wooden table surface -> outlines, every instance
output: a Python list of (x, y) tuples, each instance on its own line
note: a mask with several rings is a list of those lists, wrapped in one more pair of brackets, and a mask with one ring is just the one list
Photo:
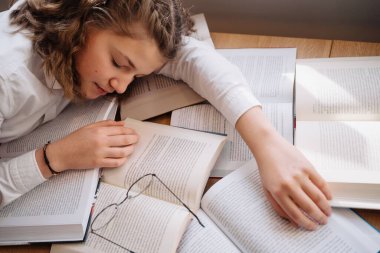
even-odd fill
[[(211, 33), (212, 38), (216, 48), (286, 48), (293, 47), (297, 48), (297, 58), (315, 58), (336, 57), (359, 56), (380, 56), (380, 43), (353, 42), (348, 41), (312, 39), (279, 37), (270, 36), (248, 35), (216, 33)], [(45, 244), (43, 245), (19, 246), (12, 246), (0, 247), (0, 253), (24, 253), (28, 252), (37, 253), (46, 253), (50, 251), (51, 244)], [(373, 226), (380, 230), (380, 210), (355, 210)], [(165, 124), (170, 124), (170, 113), (168, 113), (154, 118), (149, 121)], [(206, 189), (207, 189), (220, 179), (215, 178), (210, 178)]]

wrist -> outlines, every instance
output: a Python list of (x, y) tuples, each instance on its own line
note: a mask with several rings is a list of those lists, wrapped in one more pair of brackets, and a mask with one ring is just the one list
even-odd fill
[(42, 148), (38, 149), (37, 149), (35, 153), (35, 157), (37, 162), (37, 164), (43, 177), (46, 179), (47, 179), (54, 175), (50, 172), (50, 171), (44, 160), (43, 149)]
[(60, 173), (60, 171), (58, 171), (54, 169), (53, 169), (47, 154), (47, 149), (51, 142), (49, 141), (44, 145), (43, 149), (43, 153), (44, 161), (52, 175), (56, 175)]
[(57, 174), (62, 172), (66, 170), (66, 168), (63, 162), (62, 163), (63, 159), (61, 159), (60, 154), (61, 153), (58, 148), (57, 143), (58, 142), (55, 142), (51, 143), (45, 144), (46, 149), (44, 155), (46, 155), (46, 159), (45, 164), (46, 162), (48, 166), (50, 171)]
[(37, 149), (35, 153), (35, 157), (37, 162), (37, 164), (43, 177), (47, 179), (49, 178), (55, 174), (62, 172), (65, 170), (63, 165), (59, 162), (59, 157), (54, 154), (56, 154), (55, 150), (51, 150), (55, 148), (52, 142), (46, 148), (45, 152), (50, 166), (53, 170), (49, 169), (49, 167), (44, 156), (45, 156), (44, 152), (44, 148)]
[(263, 146), (276, 140), (280, 136), (271, 124), (266, 118), (262, 111), (261, 107), (257, 106), (252, 108), (242, 115), (239, 119), (236, 124), (236, 128), (239, 133), (244, 140), (250, 148), (252, 152), (257, 149), (259, 149)]

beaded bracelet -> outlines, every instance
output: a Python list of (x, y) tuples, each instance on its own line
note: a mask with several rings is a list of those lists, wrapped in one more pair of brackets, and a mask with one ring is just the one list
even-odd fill
[(43, 152), (44, 160), (49, 169), (53, 176), (58, 174), (61, 172), (58, 172), (52, 169), (52, 166), (51, 168), (50, 163), (47, 156), (46, 151), (47, 147), (50, 143), (50, 141), (49, 141), (44, 145), (43, 150)]

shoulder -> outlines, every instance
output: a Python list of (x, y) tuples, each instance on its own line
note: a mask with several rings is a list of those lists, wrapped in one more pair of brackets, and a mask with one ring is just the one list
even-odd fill
[(0, 60), (0, 71), (3, 72), (10, 69), (16, 65), (23, 62), (27, 61), (27, 59), (31, 57), (33, 52), (31, 39), (27, 35), (27, 31), (18, 31), (17, 26), (11, 25), (9, 16), (12, 11), (20, 4), (18, 3), (24, 1), (18, 1), (11, 9), (0, 13)]
[(180, 48), (179, 49), (178, 54), (179, 56), (184, 54), (195, 53), (200, 52), (201, 54), (205, 52), (208, 52), (215, 53), (215, 50), (212, 43), (210, 44), (209, 42), (205, 41), (201, 41), (196, 39), (192, 37), (187, 36), (183, 36), (182, 39), (182, 44)]

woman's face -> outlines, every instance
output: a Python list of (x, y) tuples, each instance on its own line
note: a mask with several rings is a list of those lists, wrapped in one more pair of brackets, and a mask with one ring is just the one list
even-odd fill
[(132, 31), (137, 35), (132, 37), (118, 35), (112, 31), (107, 30), (89, 29), (86, 38), (86, 45), (75, 55), (76, 69), (79, 74), (82, 94), (86, 99), (94, 99), (100, 96), (115, 92), (120, 94), (124, 92), (135, 77), (139, 77), (150, 74), (162, 67), (166, 60), (161, 54), (154, 40), (145, 34), (144, 29), (140, 24), (135, 24)]

